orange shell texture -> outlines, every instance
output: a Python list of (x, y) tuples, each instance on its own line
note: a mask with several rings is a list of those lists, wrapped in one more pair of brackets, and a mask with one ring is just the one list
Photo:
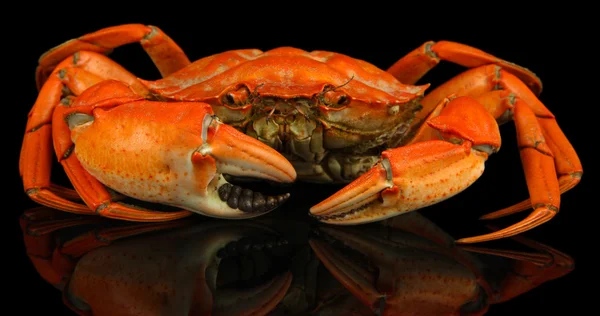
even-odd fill
[(423, 94), (428, 85), (419, 86), (403, 84), (388, 73), (367, 62), (336, 53), (324, 51), (309, 52), (291, 47), (283, 47), (264, 52), (254, 49), (228, 51), (203, 58), (169, 76), (157, 81), (142, 81), (154, 93), (170, 99), (186, 101), (207, 101), (218, 99), (224, 93), (244, 85), (251, 91), (263, 97), (295, 98), (299, 97), (310, 98), (321, 92), (327, 86), (340, 87), (336, 90), (346, 93), (351, 99), (365, 103), (386, 105), (406, 103)]

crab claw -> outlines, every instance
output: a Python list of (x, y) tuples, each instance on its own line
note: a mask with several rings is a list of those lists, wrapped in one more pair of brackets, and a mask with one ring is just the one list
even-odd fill
[(262, 179), (279, 182), (291, 182), (295, 180), (296, 173), (291, 163), (275, 150), (259, 141), (238, 131), (234, 128), (219, 121), (208, 104), (195, 102), (170, 103), (147, 101), (137, 101), (107, 110), (96, 108), (92, 117), (81, 114), (71, 115), (68, 120), (77, 157), (85, 169), (99, 181), (116, 191), (139, 200), (169, 205), (212, 217), (223, 218), (246, 218), (258, 216), (274, 209), (288, 199), (289, 193), (270, 197), (229, 183), (225, 179), (224, 174)]
[(458, 145), (443, 141), (427, 141), (395, 149), (384, 151), (381, 160), (373, 168), (333, 195), (310, 209), (311, 214), (319, 220), (331, 224), (349, 225), (367, 223), (384, 219), (431, 205), (446, 199), (460, 192), (469, 186), (482, 174), (487, 157), (487, 153), (472, 149), (469, 143)]
[(383, 152), (380, 160), (373, 168), (327, 199), (312, 207), (309, 212), (319, 220), (330, 224), (351, 225), (377, 221), (435, 204), (458, 194), (476, 181), (484, 171), (484, 164), (490, 154), (497, 151), (500, 146), (500, 139), (498, 126), (493, 117), (477, 103), (467, 98), (456, 98), (449, 102), (440, 115), (428, 121), (429, 125), (440, 132), (444, 140), (428, 140), (389, 150)]
[[(203, 124), (207, 125), (206, 142), (192, 155), (192, 161), (198, 170), (210, 169), (216, 166), (215, 178), (207, 184), (206, 193), (209, 197), (205, 201), (207, 205), (201, 209), (210, 216), (232, 218), (245, 218), (254, 217), (275, 209), (286, 201), (290, 197), (289, 193), (273, 196), (267, 196), (243, 187), (228, 183), (223, 175), (257, 178), (279, 182), (293, 182), (297, 176), (295, 170), (288, 160), (276, 151), (261, 142), (238, 131), (232, 127), (219, 122), (211, 116), (206, 116)], [(200, 176), (211, 174), (209, 172)]]

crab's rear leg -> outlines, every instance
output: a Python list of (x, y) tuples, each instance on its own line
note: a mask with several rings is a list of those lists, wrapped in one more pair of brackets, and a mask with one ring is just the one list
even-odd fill
[(69, 98), (62, 98), (66, 95), (76, 96), (89, 87), (105, 79), (112, 79), (124, 82), (141, 95), (147, 94), (147, 90), (134, 76), (122, 67), (103, 55), (91, 52), (81, 52), (66, 59), (59, 64), (42, 87), (36, 101), (29, 114), (20, 155), (19, 168), (25, 191), (34, 201), (40, 204), (65, 211), (76, 213), (88, 214), (92, 211), (85, 205), (73, 201), (79, 200), (79, 195), (73, 190), (59, 186), (51, 182), (51, 171), (53, 158), (52, 135), (52, 115), (57, 106), (63, 102), (68, 103)]
[[(442, 60), (452, 62), (465, 67), (479, 69), (467, 71), (427, 95), (422, 102), (423, 110), (418, 113), (411, 127), (416, 127), (423, 122), (427, 116), (435, 115), (435, 106), (444, 98), (451, 94), (468, 95), (476, 98), (489, 108), (492, 114), (502, 123), (510, 117), (512, 105), (515, 101), (515, 96), (523, 99), (531, 107), (538, 118), (546, 142), (554, 154), (557, 172), (562, 193), (571, 189), (579, 183), (582, 173), (582, 166), (575, 151), (561, 130), (553, 116), (537, 98), (542, 90), (541, 80), (530, 70), (499, 58), (473, 47), (455, 42), (443, 41), (438, 42), (428, 41), (396, 62), (387, 70), (403, 83), (414, 84)], [(531, 208), (531, 200), (526, 200), (515, 205), (482, 217), (486, 219), (496, 218)], [(495, 92), (486, 93), (495, 89), (502, 89), (510, 93)], [(427, 125), (423, 123), (422, 127), (427, 130)]]
[[(578, 155), (558, 125), (554, 116), (519, 78), (496, 65), (488, 65), (468, 70), (435, 89), (423, 99), (423, 103), (429, 106), (440, 102), (446, 96), (453, 94), (471, 96), (480, 102), (496, 119), (499, 123), (503, 123), (512, 118), (516, 121), (517, 130), (526, 128), (517, 121), (515, 112), (518, 104), (522, 107), (528, 107), (533, 114), (536, 124), (528, 122), (538, 130), (535, 135), (539, 138), (540, 143), (524, 144), (543, 152), (549, 153), (548, 157), (552, 157), (555, 171), (548, 174), (557, 174), (560, 192), (563, 193), (575, 187), (580, 181), (583, 171)], [(536, 207), (536, 203), (529, 199), (505, 209), (483, 216), (484, 219), (493, 219)], [(529, 169), (539, 168), (523, 161), (525, 172), (528, 177)], [(421, 134), (428, 135), (427, 129), (431, 128), (425, 125), (420, 128), (417, 136)], [(519, 139), (525, 136), (524, 131), (520, 131)], [(526, 158), (523, 155), (524, 149), (522, 149), (522, 160)], [(435, 109), (430, 116), (435, 114)]]
[(560, 206), (560, 185), (556, 173), (553, 153), (544, 139), (541, 126), (534, 113), (525, 102), (519, 100), (514, 105), (514, 119), (516, 127), (518, 144), (531, 202), (534, 210), (529, 216), (518, 223), (498, 231), (481, 236), (459, 239), (457, 243), (468, 243), (479, 242), (513, 236), (538, 226), (553, 218), (558, 213)]
[[(387, 70), (392, 75), (405, 84), (414, 84), (433, 68), (438, 65), (441, 60), (448, 61), (465, 67), (472, 68), (490, 64), (495, 64), (500, 66), (507, 71), (513, 74), (526, 83), (529, 88), (538, 96), (542, 90), (542, 84), (540, 79), (532, 72), (525, 68), (494, 56), (476, 48), (466, 45), (454, 42), (446, 41), (434, 42), (430, 40), (400, 59)], [(424, 112), (428, 113), (430, 109), (425, 109)]]
[(132, 221), (149, 222), (157, 222), (174, 220), (191, 215), (190, 211), (160, 212), (152, 211), (141, 208), (135, 208), (115, 201), (115, 196), (100, 182), (84, 169), (74, 153), (74, 144), (71, 138), (71, 131), (68, 124), (81, 119), (71, 117), (87, 114), (91, 117), (93, 111), (98, 108), (107, 109), (126, 103), (143, 99), (119, 81), (108, 80), (99, 83), (89, 88), (76, 100), (77, 104), (73, 104), (69, 107), (60, 106), (55, 109), (52, 120), (55, 151), (61, 164), (74, 187), (88, 207), (95, 213), (105, 217)]
[(190, 64), (188, 57), (177, 44), (157, 27), (138, 24), (127, 24), (102, 29), (97, 31), (66, 42), (48, 51), (40, 57), (36, 74), (36, 78), (38, 89), (40, 89), (57, 64), (74, 53), (81, 51), (88, 51), (107, 54), (111, 52), (114, 48), (130, 43), (139, 42), (151, 58), (156, 66), (159, 70), (162, 76), (166, 76)]
[[(554, 163), (559, 184), (561, 194), (575, 187), (581, 180), (583, 169), (577, 154), (572, 146), (558, 125), (554, 117), (543, 117), (537, 116), (537, 120), (541, 130), (544, 142), (547, 144), (554, 158)], [(522, 104), (527, 106), (524, 100), (516, 96), (513, 92), (505, 90), (496, 90), (477, 97), (477, 99), (489, 109), (497, 118), (509, 116), (512, 116), (515, 109), (516, 104)], [(484, 215), (480, 219), (495, 219), (529, 209), (533, 206), (531, 199), (526, 200), (498, 211)]]

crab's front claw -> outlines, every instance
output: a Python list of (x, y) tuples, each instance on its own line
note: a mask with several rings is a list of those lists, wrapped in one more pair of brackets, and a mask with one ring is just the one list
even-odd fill
[(223, 175), (261, 179), (277, 182), (293, 182), (297, 176), (292, 164), (278, 152), (259, 141), (240, 132), (228, 125), (218, 122), (211, 116), (207, 116), (202, 124), (209, 125), (205, 130), (206, 134), (201, 136), (207, 140), (192, 155), (193, 168), (199, 175), (198, 183), (202, 186), (206, 186), (206, 205), (202, 207), (202, 212), (209, 216), (231, 218), (246, 218), (261, 215), (276, 208), (288, 199), (289, 193), (273, 196), (268, 196), (228, 182)]
[(319, 220), (327, 223), (345, 225), (366, 223), (381, 220), (430, 205), (442, 201), (462, 191), (472, 184), (482, 174), (488, 154), (486, 152), (472, 149), (470, 143), (465, 143), (458, 145), (443, 141), (427, 141), (382, 152), (382, 159), (370, 170), (344, 188), (325, 200), (311, 208), (310, 213)]
[(263, 179), (278, 182), (293, 182), (296, 178), (296, 172), (294, 168), (288, 160), (275, 150), (254, 138), (245, 135), (229, 125), (217, 123), (213, 132), (212, 126), (214, 121), (213, 117), (205, 117), (205, 123), (210, 120), (209, 126), (206, 145), (199, 148), (197, 152), (203, 157), (208, 154), (216, 160), (217, 172), (242, 177), (247, 177)]
[[(109, 196), (106, 191), (103, 195), (97, 192), (104, 187), (78, 184), (96, 180), (115, 191), (138, 200), (169, 205), (208, 216), (220, 218), (247, 218), (257, 216), (274, 209), (286, 201), (290, 194), (270, 196), (227, 183), (224, 175), (241, 176), (279, 182), (293, 182), (297, 175), (290, 162), (274, 149), (226, 124), (220, 122), (208, 104), (197, 102), (170, 103), (140, 100), (105, 109), (97, 105), (88, 109), (82, 106), (74, 107), (71, 113), (65, 114), (77, 161), (66, 160), (67, 170), (77, 170), (69, 178), (93, 210), (101, 206), (102, 211), (113, 217), (145, 220), (149, 217), (157, 217), (152, 213), (139, 215), (137, 210), (120, 205), (114, 208), (111, 203), (95, 197)], [(98, 89), (112, 87), (107, 82)], [(87, 176), (80, 167), (79, 163), (92, 177)]]
[(319, 220), (328, 223), (345, 225), (366, 223), (381, 220), (440, 202), (461, 192), (477, 180), (484, 171), (484, 164), (490, 154), (497, 151), (500, 146), (500, 138), (498, 126), (494, 119), (482, 106), (469, 98), (456, 98), (448, 103), (440, 115), (427, 121), (431, 127), (437, 130), (444, 140), (428, 140), (389, 150), (383, 152), (380, 161), (369, 171), (332, 196), (311, 208), (310, 212)]

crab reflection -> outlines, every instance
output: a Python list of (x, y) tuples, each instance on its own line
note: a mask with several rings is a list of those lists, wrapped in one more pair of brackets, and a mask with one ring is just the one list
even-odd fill
[(229, 221), (206, 219), (185, 219), (164, 223), (134, 223), (87, 216), (77, 216), (42, 207), (26, 210), (20, 220), (28, 256), (41, 277), (62, 291), (64, 304), (80, 315), (375, 315), (483, 315), (494, 304), (502, 303), (572, 271), (574, 262), (569, 256), (547, 246), (522, 237), (515, 237), (515, 249), (506, 250), (454, 245), (453, 239), (430, 221), (414, 212), (378, 223), (356, 227), (337, 227), (269, 216), (253, 220)]
[(471, 246), (456, 246), (453, 239), (430, 221), (416, 213), (388, 220), (377, 226), (363, 227), (359, 229), (322, 226), (316, 229), (316, 237), (310, 240), (311, 247), (325, 267), (361, 304), (369, 309), (369, 314), (390, 315), (484, 315), (491, 305), (507, 301), (533, 289), (543, 283), (568, 274), (575, 267), (571, 257), (547, 246), (523, 237), (514, 237), (519, 248), (528, 249), (524, 251), (494, 249)]

